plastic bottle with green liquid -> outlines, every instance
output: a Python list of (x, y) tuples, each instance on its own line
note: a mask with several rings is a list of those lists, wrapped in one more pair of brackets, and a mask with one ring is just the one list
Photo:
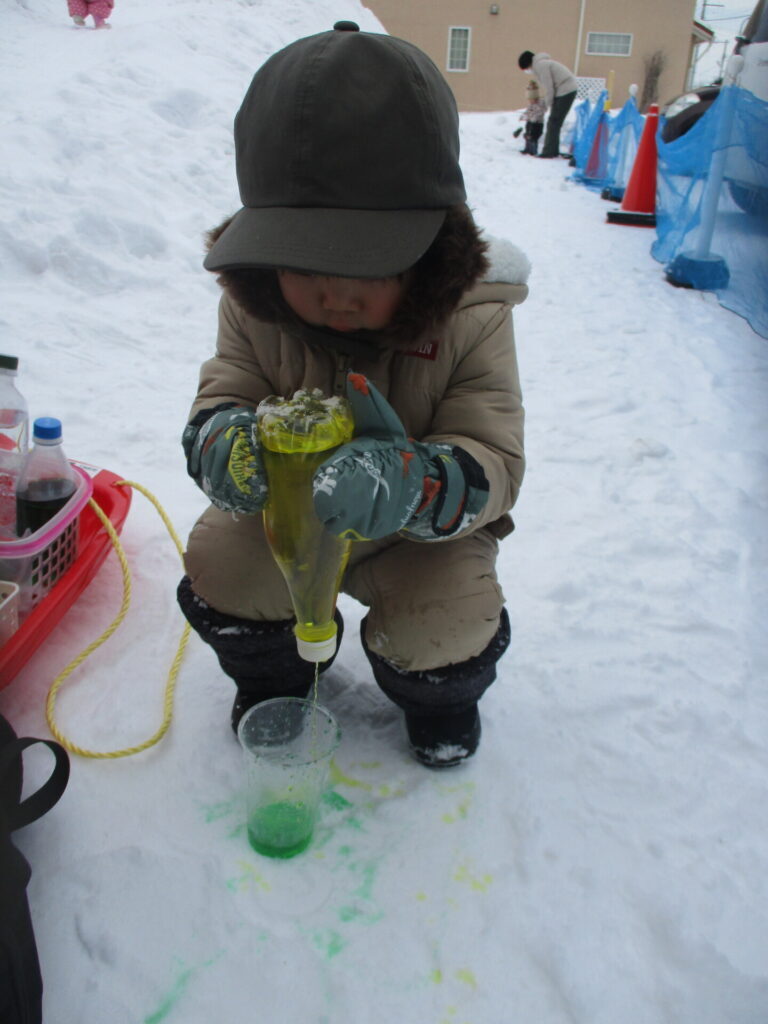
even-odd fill
[(263, 513), (266, 535), (276, 561), (288, 585), (296, 618), (295, 633), (299, 655), (307, 661), (317, 663), (327, 660), (335, 654), (337, 629), (334, 614), (338, 593), (352, 543), (330, 533), (315, 515), (311, 485), (314, 472), (332, 451), (352, 438), (354, 427), (350, 406), (343, 397), (327, 398), (318, 389), (297, 391), (291, 400), (273, 396), (262, 401), (257, 410), (259, 435), (269, 488), (269, 497)]

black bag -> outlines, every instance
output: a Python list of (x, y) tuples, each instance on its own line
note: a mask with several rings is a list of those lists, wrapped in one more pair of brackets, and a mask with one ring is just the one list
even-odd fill
[[(26, 891), (31, 874), (29, 864), (11, 841), (11, 833), (36, 820), (54, 806), (64, 791), (69, 777), (69, 760), (66, 750), (59, 744), (53, 741), (17, 737), (13, 729), (4, 717), (0, 714), (0, 1023), (5, 1024), (39, 1024), (42, 1020), (42, 982), (36, 945)], [(40, 742), (52, 751), (55, 757), (55, 765), (49, 779), (38, 791), (21, 801), (22, 783), (22, 753), (27, 747)]]

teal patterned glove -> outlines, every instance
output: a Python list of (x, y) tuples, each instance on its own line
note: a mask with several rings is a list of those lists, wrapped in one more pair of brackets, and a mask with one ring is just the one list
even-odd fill
[(353, 411), (356, 437), (340, 448), (316, 470), (313, 481), (313, 495), (316, 514), (330, 531), (345, 538), (361, 540), (382, 538), (402, 530), (420, 539), (433, 540), (447, 538), (470, 523), (484, 507), (488, 498), (488, 484), (481, 466), (462, 449), (445, 444), (415, 442), (408, 438), (397, 414), (376, 388), (363, 375), (348, 374), (347, 395)]
[(228, 404), (202, 411), (186, 426), (182, 439), (187, 461), (188, 472), (214, 505), (222, 510), (254, 514), (262, 510), (267, 498), (268, 490), (258, 437), (256, 413), (248, 408)]

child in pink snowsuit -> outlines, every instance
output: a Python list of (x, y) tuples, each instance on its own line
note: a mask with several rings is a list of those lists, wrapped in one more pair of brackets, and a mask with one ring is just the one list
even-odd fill
[(93, 18), (95, 29), (107, 29), (112, 27), (106, 22), (114, 6), (114, 0), (67, 0), (69, 14), (76, 25), (81, 26), (85, 24), (85, 18), (90, 14)]

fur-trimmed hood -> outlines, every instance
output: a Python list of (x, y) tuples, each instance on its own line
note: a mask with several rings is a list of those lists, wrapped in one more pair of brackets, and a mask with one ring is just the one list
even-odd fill
[(508, 240), (486, 235), (487, 247), (486, 253), (489, 266), (483, 277), (483, 281), (491, 283), (505, 283), (515, 285), (526, 285), (531, 271), (531, 264), (525, 253), (517, 246)]
[(517, 246), (505, 239), (487, 236), (487, 254), (489, 265), (482, 279), (475, 284), (462, 298), (458, 308), (462, 309), (487, 302), (502, 301), (511, 306), (520, 305), (528, 295), (527, 281), (531, 270), (531, 264), (524, 252)]
[[(321, 331), (328, 341), (348, 344), (352, 340), (363, 344), (408, 350), (425, 332), (438, 328), (484, 282), (507, 282), (514, 285), (525, 285), (531, 266), (522, 251), (508, 241), (494, 238), (483, 239), (466, 207), (456, 207), (449, 211), (444, 225), (430, 248), (410, 272), (406, 294), (393, 322), (386, 330), (373, 332), (361, 331), (352, 338), (348, 333), (335, 339), (335, 331)], [(261, 321), (278, 324), (293, 333), (311, 335), (318, 341), (318, 329), (307, 327), (287, 306), (280, 290), (275, 269), (254, 267), (222, 271), (216, 279), (246, 313)], [(230, 223), (229, 218), (207, 235), (209, 249)], [(528, 292), (526, 288), (518, 293), (515, 301), (520, 302)]]

